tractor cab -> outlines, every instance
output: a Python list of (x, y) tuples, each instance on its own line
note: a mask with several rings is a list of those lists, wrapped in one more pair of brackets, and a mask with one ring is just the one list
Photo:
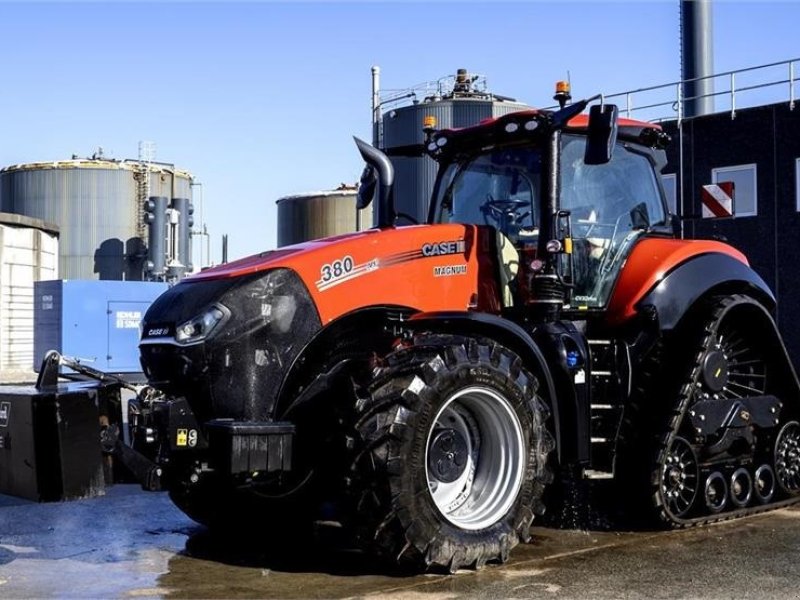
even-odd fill
[(656, 150), (662, 135), (650, 124), (621, 120), (619, 132), (601, 139), (608, 147), (606, 157), (597, 160), (591, 137), (592, 117), (573, 116), (560, 125), (557, 112), (528, 111), (513, 113), (468, 129), (429, 131), (428, 153), (440, 163), (439, 175), (434, 189), (429, 216), (430, 223), (468, 223), (496, 229), (501, 260), (516, 306), (537, 302), (535, 278), (540, 275), (559, 281), (564, 291), (564, 304), (580, 309), (605, 308), (623, 263), (637, 240), (646, 234), (671, 235), (670, 221), (657, 173), (663, 164), (663, 153)]

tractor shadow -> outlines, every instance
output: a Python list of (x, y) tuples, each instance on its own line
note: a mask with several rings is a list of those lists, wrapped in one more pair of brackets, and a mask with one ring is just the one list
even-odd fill
[(259, 569), (287, 573), (321, 573), (341, 577), (372, 575), (387, 577), (408, 577), (416, 574), (386, 564), (376, 557), (354, 549), (349, 541), (337, 526), (316, 526), (313, 532), (299, 534), (295, 539), (270, 537), (268, 531), (261, 535), (234, 535), (210, 530), (200, 526), (189, 536), (181, 556), (231, 566)]
[[(375, 556), (354, 549), (352, 541), (335, 525), (316, 525), (313, 531), (304, 531), (289, 539), (272, 535), (268, 531), (261, 533), (227, 534), (198, 525), (190, 530), (184, 549), (171, 560), (173, 574), (181, 562), (201, 560), (227, 567), (238, 567), (280, 574), (321, 574), (343, 578), (355, 576), (406, 579), (420, 575), (391, 565)], [(631, 505), (620, 497), (619, 487), (612, 481), (596, 480), (579, 480), (567, 477), (550, 487), (545, 497), (546, 513), (534, 519), (534, 525), (548, 529), (603, 532), (624, 531), (654, 531), (653, 523), (626, 511), (624, 507)]]

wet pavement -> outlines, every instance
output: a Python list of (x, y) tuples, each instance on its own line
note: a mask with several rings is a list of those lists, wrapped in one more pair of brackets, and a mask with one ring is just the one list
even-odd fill
[(214, 538), (172, 506), (165, 494), (142, 492), (134, 485), (116, 485), (105, 497), (67, 503), (37, 504), (0, 495), (0, 598), (159, 598), (330, 598), (363, 597), (439, 599), (450, 598), (742, 598), (747, 597), (800, 598), (800, 570), (795, 567), (800, 547), (800, 508), (787, 509), (710, 527), (675, 532), (573, 531), (535, 527), (533, 543), (516, 548), (508, 564), (450, 575), (401, 576), (387, 571), (364, 555), (317, 545), (296, 553), (270, 548), (268, 538), (248, 543)]

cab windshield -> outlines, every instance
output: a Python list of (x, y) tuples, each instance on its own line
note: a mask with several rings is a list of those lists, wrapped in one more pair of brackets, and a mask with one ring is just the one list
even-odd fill
[[(584, 135), (563, 134), (560, 156), (560, 210), (569, 211), (573, 252), (560, 257), (561, 273), (570, 283), (573, 302), (579, 307), (600, 308), (606, 305), (621, 268), (637, 239), (653, 227), (667, 223), (664, 201), (650, 159), (630, 145), (618, 141), (611, 160), (605, 164), (587, 165), (584, 160), (586, 140)], [(496, 149), (452, 162), (444, 167), (437, 189), (433, 218), (435, 223), (459, 223), (491, 226), (501, 232), (521, 251), (534, 248), (539, 237), (542, 172), (541, 152), (537, 147), (516, 146)], [(567, 237), (567, 231), (557, 231), (556, 235)]]
[(493, 226), (514, 242), (519, 241), (521, 237), (535, 236), (538, 232), (541, 179), (541, 157), (538, 149), (517, 147), (500, 149), (468, 158), (460, 162), (449, 163), (440, 179), (435, 206), (434, 223), (461, 223)]

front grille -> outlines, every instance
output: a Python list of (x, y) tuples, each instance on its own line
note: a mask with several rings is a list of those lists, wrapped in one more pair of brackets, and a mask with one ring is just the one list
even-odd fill
[[(145, 317), (145, 323), (170, 323), (177, 325), (197, 316), (211, 304), (221, 305), (230, 311), (230, 318), (204, 342), (188, 346), (180, 346), (173, 343), (151, 343), (141, 346), (142, 362), (151, 384), (175, 396), (185, 396), (200, 419), (225, 418), (249, 421), (270, 419), (280, 386), (295, 358), (321, 326), (316, 308), (300, 278), (290, 269), (278, 269), (224, 282), (222, 286), (218, 280), (200, 281), (178, 285), (164, 294), (151, 308)], [(280, 311), (272, 310), (277, 300), (294, 299), (289, 328), (275, 319)]]

